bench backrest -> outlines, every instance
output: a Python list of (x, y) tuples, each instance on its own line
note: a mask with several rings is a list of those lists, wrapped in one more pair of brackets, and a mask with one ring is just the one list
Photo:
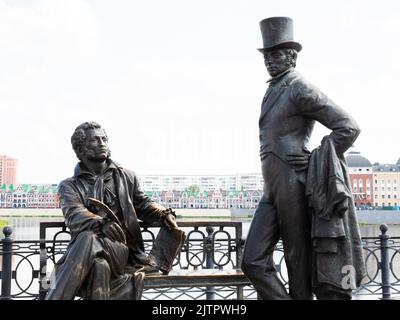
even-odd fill
[[(220, 221), (215, 221), (211, 222), (200, 221), (198, 222), (179, 222), (179, 226), (185, 231), (187, 237), (180, 253), (174, 261), (174, 269), (232, 269), (239, 268), (240, 264), (243, 241), (242, 238), (242, 222)], [(40, 227), (40, 263), (39, 286), (39, 299), (44, 299), (47, 291), (51, 284), (50, 275), (54, 265), (65, 252), (68, 246), (69, 240), (69, 232), (63, 222), (41, 222)], [(150, 251), (159, 229), (158, 225), (147, 225), (141, 222), (141, 230), (145, 245), (146, 253)]]

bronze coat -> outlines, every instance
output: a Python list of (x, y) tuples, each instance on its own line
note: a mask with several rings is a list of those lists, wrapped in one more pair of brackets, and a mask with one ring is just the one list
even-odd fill
[(313, 241), (313, 260), (315, 268), (313, 274), (313, 286), (318, 287), (323, 283), (328, 284), (340, 289), (354, 289), (359, 286), (366, 273), (363, 255), (363, 248), (352, 195), (350, 188), (344, 157), (337, 157), (331, 138), (325, 137), (322, 142), (320, 147), (315, 149), (311, 154), (307, 177), (306, 192), (309, 207), (312, 213), (311, 234)]
[[(116, 188), (116, 193), (122, 213), (124, 230), (126, 234), (127, 242), (129, 249), (129, 261), (131, 265), (148, 263), (148, 258), (144, 251), (144, 244), (139, 225), (138, 218), (147, 223), (160, 222), (163, 216), (163, 212), (164, 208), (155, 203), (141, 190), (135, 173), (122, 167), (114, 162), (110, 160), (109, 165), (114, 167), (113, 178)], [(90, 192), (91, 186), (83, 175), (81, 167), (79, 163), (76, 167), (74, 176), (61, 182), (59, 188), (61, 207), (65, 218), (65, 222), (71, 233), (71, 245), (78, 234), (83, 231), (92, 229), (102, 218), (89, 210), (87, 201), (90, 196)]]
[(319, 122), (323, 125), (332, 130), (331, 136), (338, 154), (343, 154), (352, 144), (359, 134), (360, 130), (357, 124), (343, 109), (338, 106), (317, 88), (306, 80), (295, 69), (291, 69), (279, 79), (275, 85), (271, 85), (266, 94), (263, 100), (259, 123), (260, 155), (262, 160), (267, 153), (273, 153), (284, 161), (286, 161), (286, 155), (293, 154), (301, 155), (309, 152), (307, 145), (311, 135), (315, 121)]

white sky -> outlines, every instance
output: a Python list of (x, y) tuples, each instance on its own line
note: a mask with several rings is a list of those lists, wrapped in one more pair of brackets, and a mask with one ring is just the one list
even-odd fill
[[(399, 157), (399, 126), (398, 75), (400, 71), (400, 0), (372, 1), (294, 1), (282, 0), (240, 1), (228, 0), (170, 1), (36, 0), (0, 0), (0, 107), (1, 123), (0, 154), (6, 154), (19, 159), (18, 182), (56, 183), (72, 174), (76, 159), (70, 144), (70, 137), (76, 126), (85, 121), (99, 121), (108, 133), (112, 156), (116, 161), (140, 174), (230, 174), (238, 172), (259, 172), (258, 120), (261, 100), (266, 88), (267, 74), (261, 54), (255, 49), (263, 45), (258, 21), (271, 16), (284, 15), (294, 18), (295, 38), (304, 46), (298, 57), (297, 69), (357, 119), (363, 130), (355, 147), (372, 162), (395, 163)], [(317, 146), (323, 135), (330, 131), (317, 127), (313, 134), (312, 147)]]

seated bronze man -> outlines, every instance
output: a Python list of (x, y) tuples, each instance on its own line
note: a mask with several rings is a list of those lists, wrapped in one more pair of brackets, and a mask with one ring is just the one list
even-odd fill
[(172, 211), (156, 204), (142, 192), (137, 177), (134, 172), (126, 169), (111, 159), (107, 135), (98, 123), (86, 122), (77, 127), (71, 138), (73, 148), (80, 162), (76, 165), (73, 177), (63, 180), (59, 186), (60, 202), (66, 225), (71, 233), (71, 241), (66, 252), (55, 266), (52, 277), (53, 279), (46, 300), (73, 299), (77, 296), (84, 299), (95, 300), (115, 299), (126, 300), (140, 298), (143, 285), (144, 271), (158, 270), (154, 259), (145, 253), (144, 244), (138, 218), (148, 224), (158, 223), (168, 226), (169, 230), (179, 230)]

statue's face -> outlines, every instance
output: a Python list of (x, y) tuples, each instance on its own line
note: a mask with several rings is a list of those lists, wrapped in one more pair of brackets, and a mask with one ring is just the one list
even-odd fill
[(103, 129), (90, 129), (85, 132), (86, 138), (85, 142), (82, 148), (82, 160), (86, 159), (93, 161), (103, 161), (107, 159), (110, 155), (110, 150), (108, 146), (108, 139)]
[(276, 76), (290, 67), (289, 58), (284, 49), (276, 49), (270, 51), (264, 52), (264, 62), (268, 72), (272, 77)]

